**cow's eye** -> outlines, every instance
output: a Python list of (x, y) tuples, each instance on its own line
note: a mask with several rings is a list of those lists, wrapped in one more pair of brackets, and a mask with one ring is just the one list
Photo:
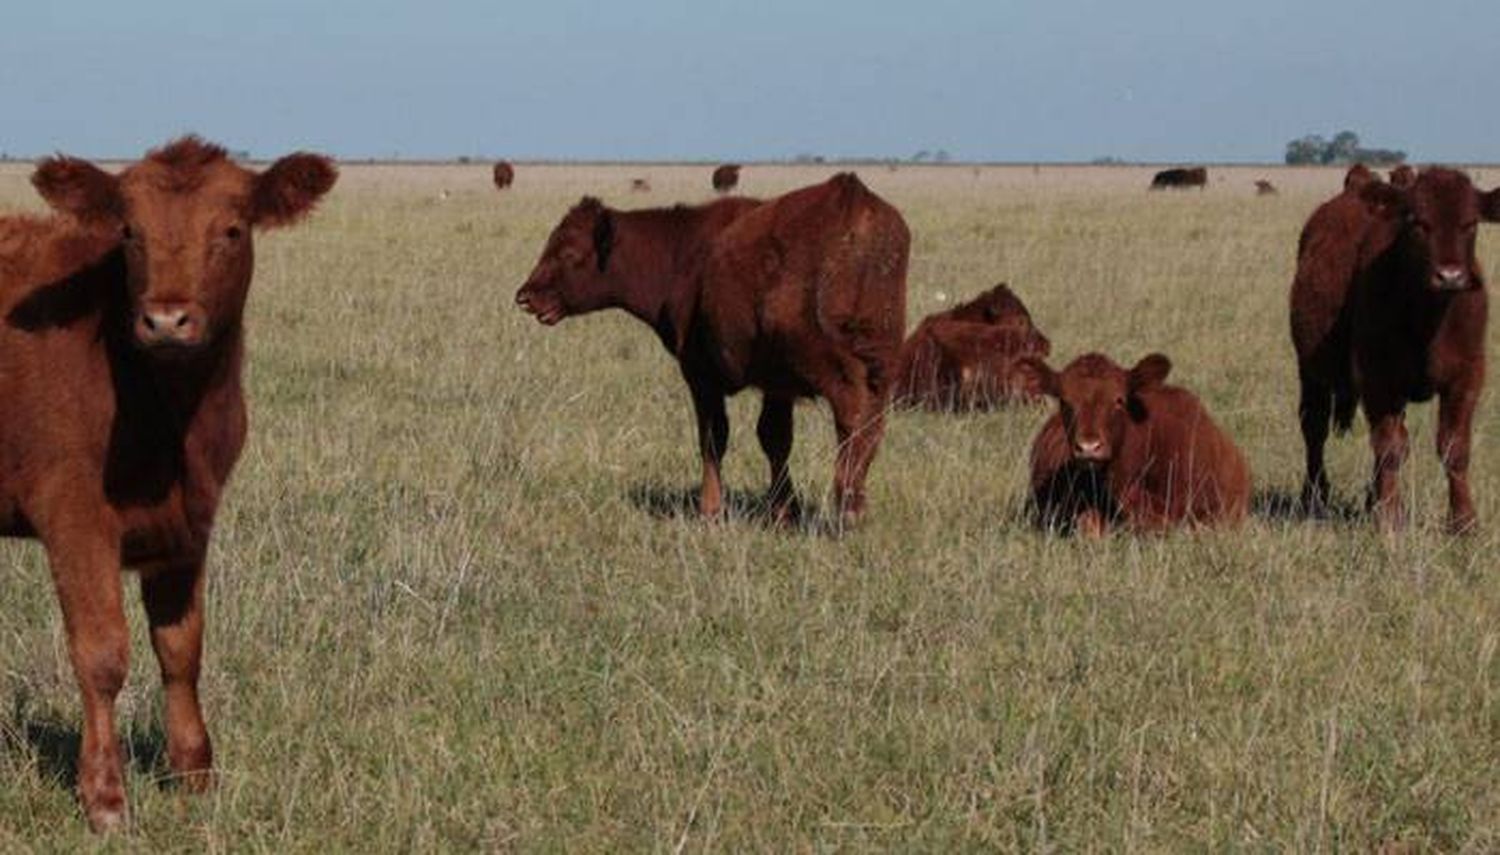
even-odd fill
[(1117, 410), (1124, 409), (1126, 404), (1126, 399), (1122, 396), (1116, 398), (1114, 402), (1114, 406)]
[(132, 241), (135, 237), (135, 232), (129, 224), (123, 224), (120, 229), (120, 235), (122, 240), (127, 241)]
[(231, 241), (238, 241), (243, 235), (243, 229), (238, 225), (232, 225), (225, 229), (224, 236)]

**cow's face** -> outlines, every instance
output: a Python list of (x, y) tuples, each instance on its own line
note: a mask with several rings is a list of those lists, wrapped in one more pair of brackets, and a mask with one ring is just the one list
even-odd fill
[(1477, 190), (1465, 174), (1454, 170), (1434, 168), (1422, 171), (1410, 185), (1404, 188), (1374, 183), (1363, 190), (1362, 196), (1377, 216), (1400, 221), (1403, 236), (1428, 286), (1435, 291), (1460, 291), (1483, 286), (1483, 275), (1475, 253), (1478, 223), (1500, 221), (1500, 189), (1486, 193)]
[(1147, 414), (1138, 394), (1161, 383), (1170, 372), (1171, 362), (1161, 354), (1148, 355), (1128, 371), (1101, 354), (1087, 354), (1076, 359), (1061, 372), (1054, 372), (1039, 358), (1024, 358), (1017, 365), (1028, 386), (1059, 400), (1059, 409), (1074, 460), (1091, 465), (1106, 465), (1119, 453), (1129, 423), (1143, 421)]
[(39, 192), (53, 207), (93, 227), (117, 230), (124, 250), (133, 337), (142, 348), (157, 354), (189, 354), (240, 324), (253, 268), (252, 230), (292, 223), (308, 212), (336, 181), (336, 167), (324, 156), (301, 153), (282, 158), (261, 174), (233, 164), (222, 149), (188, 136), (155, 151), (116, 176), (83, 160), (60, 156), (41, 162), (31, 179)]
[(549, 237), (541, 256), (527, 280), (515, 295), (517, 304), (544, 324), (551, 325), (568, 316), (604, 308), (608, 298), (607, 274), (614, 243), (614, 214), (596, 199), (588, 196), (568, 212)]

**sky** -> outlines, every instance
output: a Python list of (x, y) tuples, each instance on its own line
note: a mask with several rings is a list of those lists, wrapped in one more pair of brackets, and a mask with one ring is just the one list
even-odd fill
[(145, 3), (84, 1), (14, 3), (0, 32), (0, 152), (25, 158), (58, 151), (89, 157), (129, 157), (187, 130), (261, 157), (307, 148), (347, 157), (629, 160), (773, 160), (798, 156), (906, 158), (923, 149), (975, 161), (1085, 161), (1106, 157), (1148, 162), (1276, 162), (1294, 137), (1354, 129), (1366, 145), (1404, 149), (1419, 162), (1500, 162), (1500, 1), (1443, 0), (1403, 5), (1342, 0), (1033, 2), (998, 0), (755, 0), (628, 0), (624, 2), (449, 0), (402, 4), (383, 0), (149, 0)]

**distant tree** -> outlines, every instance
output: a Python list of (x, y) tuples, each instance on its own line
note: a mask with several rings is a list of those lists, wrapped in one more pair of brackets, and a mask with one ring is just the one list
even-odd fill
[(1404, 162), (1407, 156), (1402, 150), (1361, 147), (1358, 133), (1344, 129), (1328, 140), (1319, 135), (1308, 135), (1289, 142), (1286, 147), (1285, 162), (1290, 165), (1346, 165), (1358, 162), (1383, 166)]
[(933, 160), (938, 163), (949, 163), (951, 160), (951, 156), (949, 152), (943, 149), (938, 149), (933, 156)]
[(1286, 148), (1285, 161), (1288, 165), (1307, 165), (1324, 163), (1323, 156), (1328, 147), (1328, 142), (1319, 135), (1308, 135), (1288, 143)]
[(926, 161), (930, 156), (930, 151), (923, 149), (917, 152), (911, 157), (911, 161), (915, 163), (920, 163)]

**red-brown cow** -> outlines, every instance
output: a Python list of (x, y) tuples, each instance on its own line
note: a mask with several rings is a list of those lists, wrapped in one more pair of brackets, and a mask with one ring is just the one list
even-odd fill
[(129, 639), (122, 594), (122, 567), (136, 569), (164, 688), (167, 752), (171, 768), (191, 790), (207, 787), (212, 781), (212, 753), (197, 694), (203, 626), (204, 559), (218, 501), (246, 436), (246, 414), (242, 390), (243, 310), (252, 276), (252, 230), (294, 224), (333, 185), (337, 174), (330, 160), (313, 154), (292, 154), (258, 174), (232, 163), (222, 149), (189, 136), (164, 146), (115, 176), (85, 161), (61, 156), (40, 162), (32, 179), (37, 191), (64, 217), (4, 217), (0, 225), (0, 401), (0, 534), (39, 538), (46, 550), (64, 620), (70, 657), (82, 694), (84, 721), (76, 781), (90, 826), (101, 831), (120, 825), (126, 811), (120, 744), (114, 727), (114, 704), (127, 672)]
[(1362, 163), (1356, 163), (1347, 170), (1344, 181), (1344, 188), (1345, 192), (1358, 190), (1370, 183), (1380, 181), (1376, 174)]
[(1416, 179), (1416, 172), (1414, 168), (1406, 164), (1401, 164), (1391, 170), (1389, 174), (1389, 182), (1394, 186), (1403, 189), (1408, 188), (1414, 184)]
[(1004, 283), (967, 302), (925, 318), (902, 345), (893, 399), (897, 405), (922, 407), (931, 410), (958, 410), (981, 409), (1012, 402), (1034, 400), (1036, 391), (1027, 387), (1015, 371), (1016, 360), (1023, 356), (1048, 356), (1051, 342), (1037, 329), (1024, 305)]
[(901, 215), (849, 173), (763, 203), (731, 198), (695, 208), (615, 211), (587, 198), (568, 213), (553, 232), (532, 274), (517, 295), (517, 303), (544, 323), (608, 307), (623, 308), (652, 327), (679, 363), (690, 390), (698, 423), (703, 469), (700, 511), (707, 516), (718, 516), (724, 504), (719, 465), (729, 439), (724, 397), (752, 385), (765, 393), (756, 433), (771, 465), (770, 507), (779, 520), (795, 515), (794, 492), (786, 467), (792, 443), (792, 405), (796, 398), (821, 396), (830, 402), (838, 438), (834, 493), (844, 520), (853, 521), (865, 507), (864, 480), (879, 444), (904, 323), (909, 234)]
[(1254, 182), (1257, 195), (1262, 196), (1278, 195), (1278, 190), (1270, 180), (1259, 179)]
[(493, 171), (493, 181), (497, 189), (504, 190), (512, 186), (514, 181), (515, 173), (513, 166), (509, 162), (501, 160), (494, 164)]
[(1059, 410), (1043, 426), (1032, 447), (1032, 497), (1040, 522), (1047, 527), (1098, 535), (1119, 522), (1135, 531), (1152, 532), (1183, 524), (1196, 526), (1239, 523), (1248, 509), (1251, 476), (1243, 455), (1190, 391), (1163, 384), (1172, 364), (1161, 354), (1149, 355), (1127, 371), (1098, 353), (1081, 356), (1058, 373), (1036, 358), (1021, 361), (1036, 386), (1059, 401)]
[(738, 184), (741, 166), (737, 164), (725, 164), (717, 167), (713, 172), (711, 178), (712, 187), (717, 192), (722, 194), (727, 193), (734, 189)]
[(1402, 528), (1406, 517), (1396, 478), (1409, 449), (1404, 416), (1406, 404), (1440, 397), (1437, 448), (1449, 481), (1449, 528), (1456, 532), (1469, 531), (1476, 523), (1467, 475), (1473, 412), (1483, 382), (1487, 296), (1474, 245), (1479, 221), (1500, 221), (1500, 190), (1481, 193), (1462, 172), (1436, 168), (1423, 170), (1408, 189), (1376, 181), (1323, 205), (1304, 228), (1291, 295), (1291, 325), (1301, 384), (1299, 415), (1307, 454), (1303, 501), (1313, 511), (1325, 506), (1330, 492), (1322, 455), (1331, 420), (1341, 429), (1349, 426), (1356, 405), (1363, 407), (1370, 428), (1374, 464), (1370, 500), (1383, 529)]

